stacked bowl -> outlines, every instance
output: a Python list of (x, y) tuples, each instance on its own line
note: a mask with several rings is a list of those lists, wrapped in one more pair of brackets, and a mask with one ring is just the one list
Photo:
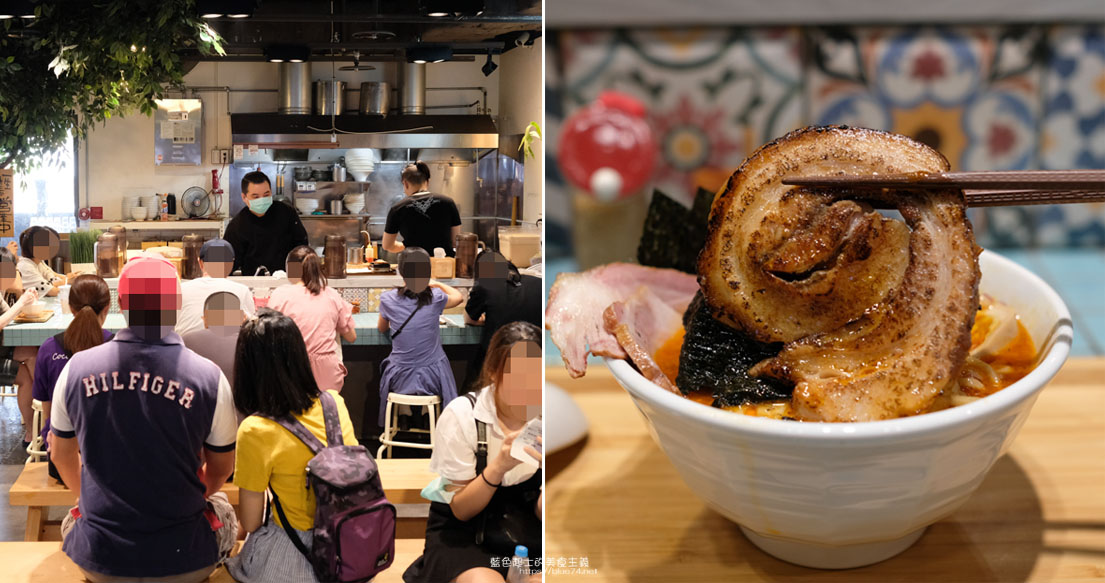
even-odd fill
[(365, 193), (360, 193), (358, 194), (346, 194), (343, 199), (344, 204), (351, 214), (360, 214), (363, 210), (365, 206)]
[(145, 218), (152, 220), (157, 219), (160, 213), (161, 209), (160, 197), (156, 194), (152, 194), (144, 197), (142, 197), (142, 205), (146, 210), (146, 214)]
[(295, 206), (301, 215), (308, 215), (318, 209), (319, 201), (317, 198), (298, 197), (295, 200)]
[(380, 160), (380, 156), (378, 150), (369, 148), (351, 148), (346, 151), (345, 158), (345, 167), (356, 182), (366, 182), (368, 177), (374, 170), (376, 165)]
[(125, 196), (122, 199), (122, 205), (121, 212), (122, 220), (126, 221), (135, 218), (135, 213), (131, 210), (137, 207), (140, 207), (141, 197), (137, 195)]

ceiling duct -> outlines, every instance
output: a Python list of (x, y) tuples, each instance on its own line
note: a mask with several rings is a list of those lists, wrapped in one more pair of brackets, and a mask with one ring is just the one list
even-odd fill
[(486, 115), (411, 115), (386, 117), (359, 115), (322, 116), (316, 115), (287, 115), (275, 113), (242, 113), (231, 115), (232, 144), (250, 147), (284, 149), (387, 148), (470, 148), (493, 149), (499, 146), (498, 131), (491, 117)]

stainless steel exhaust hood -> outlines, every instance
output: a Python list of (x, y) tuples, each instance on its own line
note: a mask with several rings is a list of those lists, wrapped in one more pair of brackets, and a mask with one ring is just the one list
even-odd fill
[(241, 113), (230, 115), (233, 145), (278, 149), (303, 148), (325, 149), (332, 148), (498, 148), (499, 134), (491, 117), (486, 115), (418, 115), (379, 117), (355, 115), (324, 116), (269, 113)]

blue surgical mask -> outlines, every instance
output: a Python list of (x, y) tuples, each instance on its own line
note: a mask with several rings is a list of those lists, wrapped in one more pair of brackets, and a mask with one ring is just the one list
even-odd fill
[(268, 196), (250, 200), (248, 204), (251, 211), (260, 215), (264, 215), (271, 206), (273, 202), (273, 196)]

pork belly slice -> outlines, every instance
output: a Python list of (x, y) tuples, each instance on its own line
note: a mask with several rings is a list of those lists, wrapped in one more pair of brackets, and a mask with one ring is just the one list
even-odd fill
[[(714, 202), (706, 246), (699, 257), (699, 278), (712, 315), (763, 342), (785, 342), (781, 353), (754, 366), (749, 372), (794, 383), (793, 404), (801, 419), (816, 421), (870, 421), (924, 413), (962, 367), (971, 343), (971, 327), (978, 304), (978, 253), (960, 189), (912, 190), (905, 188), (855, 191), (799, 188), (781, 184), (785, 176), (842, 174), (894, 174), (947, 171), (950, 165), (938, 152), (907, 137), (878, 131), (841, 127), (821, 127), (796, 131), (763, 147), (746, 160)], [(901, 212), (905, 223), (881, 216), (870, 209), (867, 200), (892, 205)]]
[(603, 313), (605, 330), (616, 337), (618, 343), (643, 375), (656, 384), (676, 394), (681, 394), (674, 384), (674, 379), (669, 379), (662, 371), (652, 356), (658, 349), (682, 327), (682, 312), (676, 310), (661, 300), (659, 296), (646, 287), (641, 287), (629, 299), (612, 303)]
[(546, 327), (550, 332), (553, 341), (561, 351), (566, 367), (573, 379), (585, 375), (588, 353), (615, 358), (626, 358), (627, 354), (614, 335), (606, 330), (603, 321), (603, 311), (614, 302), (627, 300), (641, 287), (651, 290), (656, 299), (681, 315), (699, 288), (695, 276), (670, 269), (653, 268), (627, 263), (611, 263), (579, 273), (565, 273), (558, 276), (550, 292), (546, 309)]

